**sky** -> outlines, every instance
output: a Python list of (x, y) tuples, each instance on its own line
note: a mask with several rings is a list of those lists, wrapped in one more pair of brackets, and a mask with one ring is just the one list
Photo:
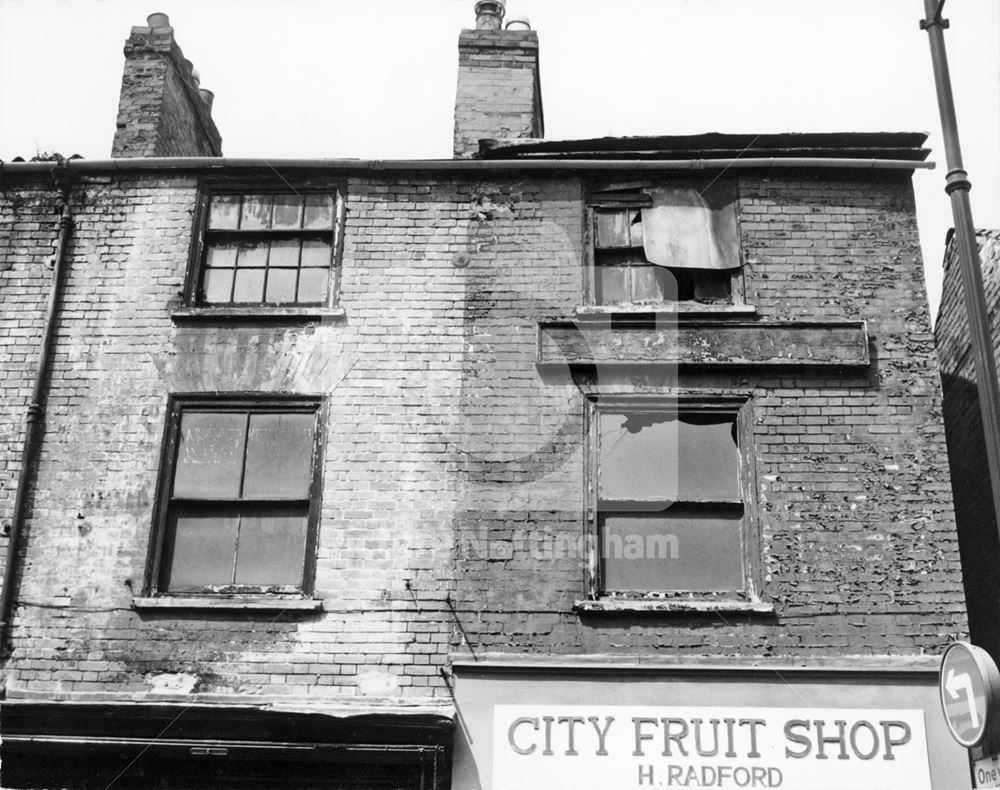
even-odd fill
[[(103, 159), (110, 156), (123, 63), (122, 48), (131, 28), (156, 10), (168, 13), (178, 43), (215, 95), (213, 116), (221, 132), (225, 156), (279, 158), (450, 158), (459, 31), (474, 26), (473, 0), (148, 0), (0, 0), (0, 160), (49, 152)], [(927, 34), (918, 28), (925, 11), (920, 0), (508, 0), (508, 16), (528, 16), (540, 39), (540, 67), (547, 139), (568, 139), (612, 135), (785, 132), (926, 131), (937, 170), (914, 172), (919, 225), (932, 314), (940, 297), (944, 237), (952, 223)], [(965, 166), (971, 178), (974, 221), (978, 227), (1000, 228), (1000, 1), (957, 0), (945, 6), (946, 36)]]

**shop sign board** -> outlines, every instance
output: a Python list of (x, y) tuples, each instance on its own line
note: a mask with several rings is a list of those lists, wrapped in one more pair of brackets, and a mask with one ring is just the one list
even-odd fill
[(492, 790), (550, 790), (554, 787), (571, 787), (575, 790), (645, 790), (649, 788), (780, 788), (784, 790), (842, 790), (848, 787), (877, 787), (881, 790), (931, 790), (927, 740), (921, 709), (807, 708), (568, 705), (498, 705), (494, 707)]

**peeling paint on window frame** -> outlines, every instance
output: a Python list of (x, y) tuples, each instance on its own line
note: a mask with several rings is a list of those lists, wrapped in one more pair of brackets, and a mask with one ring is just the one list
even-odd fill
[[(606, 396), (593, 394), (587, 396), (584, 415), (586, 444), (584, 477), (585, 481), (583, 519), (586, 553), (584, 568), (584, 583), (587, 601), (633, 603), (641, 608), (645, 604), (676, 602), (711, 604), (760, 604), (763, 590), (761, 543), (759, 527), (756, 465), (753, 438), (753, 417), (751, 396), (748, 392), (717, 395), (687, 392), (673, 394)], [(735, 415), (740, 478), (740, 490), (743, 502), (742, 543), (743, 590), (735, 593), (727, 592), (650, 591), (643, 593), (609, 593), (604, 590), (601, 567), (600, 504), (598, 488), (599, 462), (599, 415), (602, 410), (612, 412), (658, 412), (664, 414), (676, 414), (680, 412), (721, 412)]]
[[(314, 592), (316, 557), (318, 547), (322, 497), (323, 467), (328, 411), (327, 399), (320, 395), (289, 395), (253, 392), (214, 395), (203, 393), (175, 393), (168, 396), (159, 470), (143, 589), (144, 597), (183, 599), (208, 596), (277, 599), (284, 598), (299, 599), (311, 597)], [(311, 475), (307, 513), (306, 541), (303, 564), (301, 585), (295, 588), (273, 585), (213, 585), (189, 592), (159, 590), (163, 546), (169, 517), (172, 489), (179, 447), (181, 416), (186, 410), (211, 409), (222, 411), (258, 410), (279, 413), (283, 411), (310, 411), (315, 414), (316, 424), (311, 451)]]

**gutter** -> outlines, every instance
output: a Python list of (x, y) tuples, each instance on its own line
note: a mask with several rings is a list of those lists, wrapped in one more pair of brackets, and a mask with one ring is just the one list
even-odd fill
[[(661, 160), (611, 159), (548, 160), (408, 159), (395, 160), (333, 159), (276, 159), (209, 157), (144, 157), (99, 160), (75, 159), (64, 163), (71, 173), (106, 173), (120, 171), (215, 171), (247, 169), (336, 171), (341, 172), (451, 172), (460, 173), (589, 172), (614, 171), (657, 172), (744, 169), (828, 169), (897, 170), (934, 169), (935, 162), (894, 159), (815, 157), (761, 157)], [(52, 165), (42, 162), (0, 162), (0, 184), (6, 175), (46, 173)]]
[(3, 582), (0, 588), (0, 651), (3, 651), (4, 638), (10, 623), (21, 535), (26, 514), (27, 491), (43, 422), (43, 406), (51, 343), (59, 300), (59, 289), (65, 265), (65, 251), (74, 221), (68, 203), (69, 191), (76, 176), (61, 165), (53, 167), (51, 163), (36, 163), (49, 172), (59, 192), (58, 203), (60, 207), (57, 242), (50, 288), (39, 349), (32, 394), (26, 410), (26, 430), (8, 540)]

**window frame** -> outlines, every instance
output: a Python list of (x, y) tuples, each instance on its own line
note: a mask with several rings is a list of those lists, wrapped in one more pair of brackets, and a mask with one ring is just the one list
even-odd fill
[[(199, 181), (197, 200), (193, 218), (191, 242), (183, 293), (184, 308), (206, 312), (254, 312), (275, 313), (293, 311), (313, 312), (336, 309), (339, 305), (346, 218), (347, 184), (343, 179), (324, 182), (288, 180), (288, 182), (265, 178), (231, 180), (203, 179)], [(321, 302), (301, 303), (297, 302), (277, 303), (260, 302), (220, 303), (200, 303), (198, 296), (199, 286), (202, 278), (207, 250), (206, 243), (209, 235), (208, 222), (212, 197), (217, 195), (284, 194), (299, 193), (306, 195), (331, 195), (334, 199), (334, 210), (329, 283), (326, 298)], [(241, 231), (228, 231), (238, 236)]]
[(739, 207), (740, 199), (739, 179), (731, 179), (735, 196), (733, 206), (737, 245), (738, 266), (730, 270), (730, 302), (700, 302), (693, 300), (676, 300), (656, 302), (624, 302), (605, 304), (597, 300), (597, 235), (596, 231), (597, 215), (598, 211), (617, 211), (638, 210), (651, 205), (651, 199), (641, 191), (649, 187), (669, 185), (670, 180), (628, 185), (631, 189), (624, 187), (615, 194), (614, 185), (597, 190), (593, 184), (587, 196), (584, 217), (584, 273), (583, 277), (584, 303), (587, 307), (614, 312), (644, 312), (669, 311), (688, 312), (733, 310), (746, 306), (742, 236)]
[[(584, 534), (587, 548), (584, 572), (586, 602), (608, 602), (624, 608), (670, 608), (671, 603), (690, 602), (723, 608), (729, 603), (738, 608), (745, 604), (760, 605), (762, 588), (761, 555), (756, 488), (756, 468), (753, 444), (753, 412), (749, 393), (716, 395), (680, 393), (668, 395), (589, 395), (586, 399), (584, 419), (586, 443), (585, 453)], [(628, 413), (656, 412), (666, 414), (698, 412), (732, 414), (735, 418), (739, 472), (739, 486), (743, 510), (741, 529), (743, 589), (736, 591), (609, 591), (604, 590), (600, 516), (599, 477), (599, 418), (601, 412)]]
[[(288, 395), (264, 393), (243, 393), (212, 395), (201, 393), (169, 394), (160, 458), (160, 464), (154, 503), (154, 511), (143, 591), (144, 597), (180, 600), (236, 598), (266, 600), (294, 600), (313, 597), (315, 583), (315, 570), (322, 502), (323, 465), (327, 417), (326, 397), (316, 395)], [(177, 464), (182, 414), (199, 410), (267, 413), (312, 412), (316, 421), (311, 453), (311, 475), (308, 493), (306, 535), (301, 584), (297, 590), (272, 591), (249, 585), (232, 585), (223, 592), (204, 588), (197, 591), (173, 591), (160, 589), (163, 553), (171, 510), (172, 490)]]

